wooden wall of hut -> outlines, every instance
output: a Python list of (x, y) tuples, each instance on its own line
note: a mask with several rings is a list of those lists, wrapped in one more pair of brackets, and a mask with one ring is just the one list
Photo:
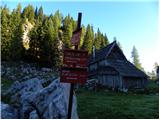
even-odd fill
[(127, 77), (123, 77), (123, 87), (129, 89), (139, 88), (143, 88), (145, 84), (145, 81), (147, 81), (143, 78), (139, 78)]
[(107, 66), (105, 67), (100, 67), (97, 69), (98, 75), (97, 80), (98, 78), (98, 83), (104, 86), (106, 86), (110, 88), (121, 88), (122, 84), (121, 78), (119, 74), (114, 68)]

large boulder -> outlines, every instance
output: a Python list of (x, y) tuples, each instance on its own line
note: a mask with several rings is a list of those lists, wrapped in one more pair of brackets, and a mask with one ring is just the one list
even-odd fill
[(5, 104), (1, 102), (1, 118), (4, 119), (13, 119), (17, 118), (17, 114), (15, 109), (9, 105), (7, 104)]
[[(28, 114), (24, 114), (30, 112), (34, 109), (40, 118), (46, 119), (50, 119), (63, 118), (63, 119), (67, 118), (68, 109), (68, 105), (69, 93), (70, 85), (68, 84), (60, 84), (59, 79), (55, 80), (47, 87), (30, 95), (23, 101), (23, 105), (30, 106), (32, 107), (25, 107), (29, 109), (23, 109), (23, 119), (25, 116), (25, 118), (29, 117), (29, 113), (27, 117), (26, 115)], [(76, 99), (74, 95), (73, 104), (73, 109), (72, 118), (77, 119), (75, 118), (79, 118), (78, 117), (76, 109)]]
[(39, 118), (37, 113), (35, 109), (34, 111), (31, 112), (29, 118), (30, 119), (38, 119)]
[(41, 71), (44, 72), (52, 72), (52, 69), (48, 68), (41, 68)]
[[(64, 83), (60, 83), (60, 80), (58, 79), (52, 81), (48, 86), (44, 87), (41, 85), (44, 84), (44, 80), (41, 80), (37, 78), (33, 78), (24, 82), (15, 82), (11, 87), (8, 92), (11, 96), (11, 103), (15, 105), (19, 112), (19, 118), (28, 119), (35, 119), (39, 118), (46, 119), (52, 119), (63, 118), (63, 119), (67, 118), (68, 108), (69, 92), (70, 88), (70, 84)], [(78, 118), (76, 107), (77, 109), (76, 102), (76, 98), (74, 94), (73, 101), (72, 118), (77, 119), (75, 118)]]
[(7, 94), (11, 96), (11, 103), (15, 105), (15, 107), (17, 107), (21, 106), (21, 103), (23, 99), (26, 99), (27, 95), (29, 95), (39, 90), (43, 89), (43, 87), (39, 79), (38, 78), (34, 78), (29, 80), (28, 80), (24, 82), (20, 82), (18, 81), (14, 82), (10, 89), (7, 91)]

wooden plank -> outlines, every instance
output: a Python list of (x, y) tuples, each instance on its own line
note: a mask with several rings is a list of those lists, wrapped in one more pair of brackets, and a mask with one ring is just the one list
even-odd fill
[(70, 83), (79, 83), (84, 84), (86, 81), (88, 76), (87, 72), (87, 68), (70, 68), (62, 67), (61, 70), (61, 74), (60, 72), (61, 76), (60, 82), (61, 80), (61, 82)]
[(83, 50), (79, 50), (65, 49), (64, 52), (63, 65), (66, 67), (77, 67), (75, 68), (80, 67), (87, 67), (88, 59), (88, 52)]
[(77, 46), (75, 45), (79, 45), (80, 41), (81, 34), (82, 32), (82, 28), (79, 29), (73, 32), (73, 37), (72, 35), (71, 41), (72, 45)]

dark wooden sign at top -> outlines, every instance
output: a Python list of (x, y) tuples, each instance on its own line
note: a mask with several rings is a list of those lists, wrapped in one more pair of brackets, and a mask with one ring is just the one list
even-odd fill
[(69, 67), (82, 68), (87, 67), (88, 57), (88, 52), (83, 50), (78, 50), (66, 49), (64, 50), (64, 54), (63, 63), (64, 67)]
[(82, 29), (82, 28), (73, 32), (73, 37), (72, 35), (71, 41), (72, 45), (75, 45), (73, 46), (78, 45), (79, 45), (81, 35)]

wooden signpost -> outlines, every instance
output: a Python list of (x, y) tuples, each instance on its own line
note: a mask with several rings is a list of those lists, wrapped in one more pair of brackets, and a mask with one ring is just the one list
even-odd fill
[(88, 52), (83, 50), (79, 50), (65, 49), (64, 52), (63, 66), (68, 67), (73, 67), (74, 66), (76, 68), (82, 68), (87, 67), (88, 57)]
[(71, 68), (65, 67), (67, 68), (63, 67), (61, 73), (61, 82), (71, 83), (75, 83), (73, 84), (77, 83), (84, 84), (86, 80), (87, 76), (87, 69), (85, 68)]
[(73, 92), (74, 88), (74, 84), (77, 83), (84, 84), (86, 82), (87, 78), (87, 66), (88, 56), (88, 52), (83, 50), (78, 50), (78, 46), (80, 42), (80, 39), (82, 30), (81, 25), (81, 21), (82, 13), (78, 13), (78, 19), (77, 26), (77, 30), (73, 32), (73, 35), (71, 41), (72, 45), (76, 46), (75, 47), (75, 49), (66, 49), (64, 50), (63, 61), (63, 65), (61, 69), (61, 74), (60, 81), (63, 82), (67, 83), (71, 83), (70, 92), (69, 100), (68, 111), (68, 119), (71, 119), (72, 110)]
[(71, 41), (72, 45), (77, 46), (75, 45), (79, 45), (81, 35), (82, 29), (82, 28), (79, 29), (73, 32), (73, 35)]

